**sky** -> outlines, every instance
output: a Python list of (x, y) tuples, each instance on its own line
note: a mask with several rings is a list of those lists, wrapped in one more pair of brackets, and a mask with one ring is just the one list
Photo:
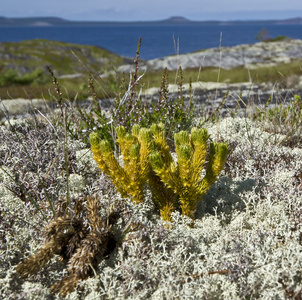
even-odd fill
[(191, 20), (201, 21), (208, 20), (253, 20), (276, 19), (285, 19), (298, 17), (302, 17), (302, 0), (254, 0), (250, 1), (246, 0), (105, 0), (5, 0), (1, 0), (1, 5), (0, 16), (9, 17), (20, 17), (51, 16), (60, 17), (68, 20), (91, 21), (138, 21), (159, 20), (166, 19), (172, 16), (180, 16), (185, 17)]

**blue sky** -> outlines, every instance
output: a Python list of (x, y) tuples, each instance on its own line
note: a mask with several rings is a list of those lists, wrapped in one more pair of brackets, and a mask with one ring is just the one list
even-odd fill
[(192, 20), (233, 20), (284, 19), (298, 17), (302, 17), (302, 0), (254, 0), (250, 1), (238, 0), (133, 0), (33, 0), (2, 0), (0, 14), (0, 16), (11, 17), (52, 16), (60, 17), (71, 20), (87, 20), (106, 21), (110, 20), (117, 21), (146, 20), (159, 20), (174, 16), (182, 16)]

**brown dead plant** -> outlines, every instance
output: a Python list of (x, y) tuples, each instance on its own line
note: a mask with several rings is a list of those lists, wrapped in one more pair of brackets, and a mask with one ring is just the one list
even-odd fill
[(56, 209), (57, 213), (55, 218), (47, 225), (45, 232), (46, 237), (44, 246), (33, 256), (26, 259), (18, 265), (16, 269), (21, 278), (37, 274), (53, 256), (58, 255), (60, 260), (66, 263), (68, 274), (59, 281), (51, 286), (52, 293), (59, 294), (64, 297), (69, 293), (75, 290), (78, 282), (94, 275), (100, 261), (110, 252), (110, 248), (115, 243), (111, 228), (116, 221), (117, 217), (116, 211), (112, 209), (106, 218), (101, 218), (100, 213), (100, 203), (99, 199), (95, 194), (85, 199), (80, 199), (74, 202), (72, 206), (66, 210), (66, 202), (61, 202)]

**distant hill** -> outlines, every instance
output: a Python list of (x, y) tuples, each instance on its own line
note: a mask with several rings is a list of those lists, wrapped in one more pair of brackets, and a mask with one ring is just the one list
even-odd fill
[(193, 22), (188, 19), (180, 16), (173, 16), (167, 19), (162, 21), (157, 21), (159, 22), (163, 22), (178, 23), (188, 23), (189, 21), (189, 23)]
[(69, 21), (55, 17), (42, 17), (22, 18), (12, 18), (0, 17), (0, 25), (11, 26), (44, 26), (63, 25), (67, 25), (71, 22)]
[(298, 17), (296, 18), (295, 18), (284, 20), (277, 21), (279, 25), (280, 24), (301, 24), (302, 26), (302, 18)]
[(62, 26), (66, 25), (70, 26), (75, 25), (94, 25), (117, 24), (146, 24), (150, 25), (171, 24), (215, 24), (219, 25), (224, 24), (247, 24), (260, 23), (265, 25), (268, 24), (302, 24), (302, 18), (299, 17), (290, 19), (280, 20), (263, 20), (235, 21), (217, 21), (213, 20), (205, 21), (192, 21), (186, 18), (179, 16), (173, 16), (167, 19), (156, 21), (136, 21), (126, 22), (104, 21), (71, 21), (60, 18), (54, 17), (42, 17), (20, 18), (8, 18), (0, 16), (0, 26)]

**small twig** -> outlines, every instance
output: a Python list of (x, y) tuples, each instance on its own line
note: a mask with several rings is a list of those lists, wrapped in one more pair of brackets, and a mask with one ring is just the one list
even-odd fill
[(54, 127), (48, 118), (40, 111), (36, 108), (35, 109), (44, 119), (45, 117), (45, 119), (48, 123), (53, 129), (55, 132), (55, 128)]
[[(218, 274), (225, 275), (230, 273), (230, 271), (228, 270), (222, 270), (218, 271), (210, 271), (206, 273), (196, 274), (192, 274), (188, 275), (188, 279), (197, 279), (201, 278), (206, 275), (211, 275)], [(187, 279), (185, 279), (181, 281), (183, 282), (181, 283), (185, 283), (187, 280)]]
[[(219, 83), (220, 79), (221, 65), (222, 53), (221, 49), (222, 45), (222, 33), (221, 31), (220, 38), (219, 53), (219, 66), (217, 79), (217, 83)], [(216, 94), (215, 99), (217, 99), (218, 90), (218, 86), (216, 89)]]
[(52, 78), (52, 81), (55, 87), (55, 91), (56, 91), (58, 98), (57, 96), (56, 101), (59, 107), (61, 112), (61, 116), (64, 117), (63, 105), (62, 102), (63, 100), (62, 95), (59, 84), (56, 77), (55, 76), (53, 72), (49, 66), (46, 66), (46, 67)]

